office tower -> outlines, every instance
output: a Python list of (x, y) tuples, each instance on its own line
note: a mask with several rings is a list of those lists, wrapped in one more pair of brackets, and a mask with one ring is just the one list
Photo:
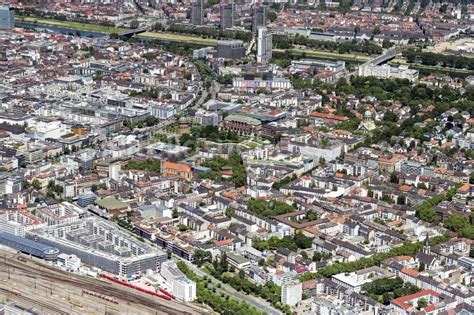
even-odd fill
[(13, 8), (6, 7), (2, 6), (0, 6), (0, 29), (13, 29), (15, 26), (15, 19), (14, 21), (15, 16)]
[(257, 32), (258, 28), (263, 26), (264, 28), (266, 25), (266, 17), (267, 11), (265, 6), (261, 6), (257, 7), (254, 7), (253, 12), (253, 21), (252, 28), (253, 32)]
[(219, 58), (232, 59), (239, 59), (244, 57), (245, 55), (245, 49), (244, 44), (242, 40), (220, 40), (217, 44), (217, 57)]
[(267, 28), (265, 27), (259, 27), (257, 30), (257, 62), (264, 64), (268, 62), (272, 57), (272, 35), (267, 33)]
[(220, 25), (222, 29), (226, 29), (231, 28), (234, 26), (235, 18), (235, 6), (233, 2), (225, 4), (221, 4), (220, 9)]
[(191, 23), (194, 25), (202, 25), (204, 24), (203, 7), (203, 0), (193, 0), (192, 2), (191, 19)]

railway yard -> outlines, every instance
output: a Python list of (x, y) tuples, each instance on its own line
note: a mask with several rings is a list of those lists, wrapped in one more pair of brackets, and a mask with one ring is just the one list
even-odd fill
[(196, 306), (175, 301), (170, 301), (151, 296), (119, 284), (104, 280), (66, 272), (44, 264), (34, 259), (24, 258), (18, 259), (19, 254), (0, 249), (0, 303), (7, 303), (12, 302), (26, 309), (31, 309), (40, 314), (184, 314), (202, 314), (204, 311)]

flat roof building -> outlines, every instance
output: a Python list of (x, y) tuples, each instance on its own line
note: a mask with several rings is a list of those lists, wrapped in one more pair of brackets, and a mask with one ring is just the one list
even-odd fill
[(360, 66), (358, 72), (359, 76), (371, 76), (382, 79), (392, 78), (395, 79), (407, 79), (413, 82), (418, 80), (419, 73), (418, 70), (410, 69), (406, 66), (393, 67), (387, 64), (381, 65), (365, 64), (367, 65)]
[(219, 58), (232, 59), (239, 59), (244, 57), (245, 55), (245, 49), (243, 41), (239, 40), (219, 40), (217, 44), (217, 57)]
[(196, 283), (188, 279), (179, 269), (176, 264), (174, 260), (168, 260), (162, 264), (161, 273), (162, 275), (171, 286), (174, 294), (177, 298), (186, 302), (196, 300)]
[(47, 260), (56, 260), (59, 253), (58, 248), (52, 247), (36, 241), (4, 232), (0, 232), (0, 244), (17, 250), (24, 253)]
[(336, 283), (353, 290), (356, 292), (360, 292), (363, 285), (374, 281), (379, 279), (396, 277), (395, 275), (388, 271), (379, 267), (375, 266), (350, 273), (343, 273), (337, 274), (332, 276), (332, 280)]
[(285, 305), (293, 306), (301, 302), (302, 298), (302, 284), (299, 280), (293, 279), (289, 280), (287, 280), (282, 283), (281, 296), (281, 302), (284, 306)]
[(135, 239), (122, 231), (116, 226), (95, 217), (89, 217), (80, 221), (52, 226), (45, 228), (29, 231), (26, 237), (36, 240), (41, 243), (57, 248), (63, 253), (76, 255), (82, 262), (111, 273), (123, 276), (142, 274), (148, 270), (159, 271), (161, 263), (167, 259), (167, 254)]
[(222, 29), (226, 29), (231, 28), (234, 26), (235, 18), (235, 6), (233, 2), (233, 0), (231, 3), (223, 4), (221, 4), (220, 9), (220, 25)]
[(204, 10), (203, 0), (194, 0), (192, 1), (191, 14), (191, 24), (194, 25), (203, 25), (204, 23), (204, 14), (203, 10)]

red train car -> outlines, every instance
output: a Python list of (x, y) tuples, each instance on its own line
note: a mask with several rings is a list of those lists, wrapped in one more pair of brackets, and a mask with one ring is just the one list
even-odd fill
[(173, 298), (168, 295), (159, 294), (150, 290), (145, 289), (135, 285), (128, 282), (123, 281), (116, 278), (115, 277), (104, 274), (100, 274), (99, 276), (107, 279), (116, 283), (135, 289), (142, 292), (162, 298), (167, 300), (171, 300)]
[(159, 291), (163, 293), (173, 299), (176, 299), (176, 297), (172, 294), (161, 288), (159, 288)]

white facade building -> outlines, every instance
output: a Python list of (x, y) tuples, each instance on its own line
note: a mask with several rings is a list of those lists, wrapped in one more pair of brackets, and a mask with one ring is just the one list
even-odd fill
[(6, 180), (5, 185), (5, 194), (10, 194), (20, 192), (22, 188), (22, 182), (21, 178), (17, 176), (18, 177), (11, 177)]
[(257, 31), (257, 62), (262, 63), (267, 63), (272, 57), (272, 35), (268, 33), (267, 28), (265, 27), (259, 27)]
[(342, 143), (336, 141), (325, 147), (317, 143), (306, 143), (302, 142), (290, 141), (288, 144), (288, 151), (295, 153), (299, 153), (305, 157), (311, 158), (315, 161), (318, 162), (320, 158), (324, 158), (326, 162), (335, 160), (343, 154), (344, 148)]
[(302, 283), (298, 280), (291, 279), (286, 281), (282, 283), (281, 298), (281, 303), (284, 305), (288, 305), (293, 306), (301, 302), (302, 298)]
[(161, 264), (161, 274), (166, 280), (171, 287), (173, 292), (172, 292), (177, 298), (186, 302), (192, 301), (196, 299), (196, 283), (188, 279), (179, 269), (176, 264), (174, 260), (169, 260)]
[(176, 107), (175, 107), (171, 105), (155, 105), (151, 107), (151, 114), (161, 119), (168, 119), (172, 117), (176, 114)]
[(113, 163), (109, 165), (109, 178), (113, 179), (114, 180), (119, 180), (119, 175), (121, 170), (121, 166), (120, 163)]
[(373, 76), (377, 78), (384, 79), (390, 78), (395, 79), (407, 79), (413, 82), (418, 80), (419, 71), (410, 69), (406, 66), (393, 67), (387, 64), (381, 65), (376, 65), (368, 64), (366, 65), (360, 66), (358, 72), (359, 76)]
[(70, 255), (64, 253), (60, 253), (62, 254), (59, 254), (57, 260), (58, 264), (66, 268), (67, 270), (76, 271), (80, 268), (81, 264), (81, 260), (75, 255), (74, 254)]

